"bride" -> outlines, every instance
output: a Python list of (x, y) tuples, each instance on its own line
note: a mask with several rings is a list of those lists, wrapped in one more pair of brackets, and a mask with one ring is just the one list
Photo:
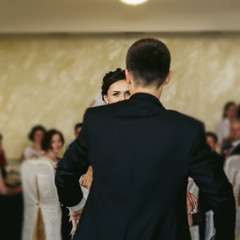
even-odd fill
[[(101, 90), (102, 90), (101, 93), (103, 101), (107, 104), (112, 104), (121, 101), (127, 100), (129, 99), (131, 95), (128, 84), (125, 77), (125, 70), (120, 69), (122, 68), (118, 68), (114, 71), (111, 71), (106, 74), (103, 79)], [(80, 181), (80, 185), (90, 191), (93, 179), (93, 170), (90, 165), (86, 174), (85, 174), (81, 177)], [(189, 192), (187, 192), (187, 210), (190, 214), (191, 213), (193, 212), (197, 204), (197, 200), (195, 196)], [(76, 224), (79, 219), (83, 209), (79, 210), (81, 211), (76, 212), (72, 212), (72, 215), (73, 225), (76, 226)]]

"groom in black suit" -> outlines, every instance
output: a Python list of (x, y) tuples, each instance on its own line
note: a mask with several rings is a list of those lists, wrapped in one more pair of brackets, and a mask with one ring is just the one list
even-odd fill
[(69, 149), (59, 163), (56, 172), (56, 183), (60, 200), (64, 205), (73, 206), (73, 211), (78, 211), (81, 207), (82, 192), (79, 186), (79, 177), (87, 171), (89, 164), (93, 169), (93, 182), (91, 190), (77, 228), (74, 240), (190, 240), (186, 206), (186, 189), (189, 176), (193, 178), (206, 198), (215, 214), (216, 240), (234, 240), (235, 214), (235, 205), (232, 188), (218, 162), (211, 158), (211, 152), (206, 143), (203, 124), (192, 118), (177, 112), (165, 109), (159, 101), (160, 96), (164, 86), (170, 81), (170, 53), (165, 44), (155, 39), (142, 39), (133, 44), (128, 51), (126, 76), (131, 88), (132, 96), (129, 100), (110, 105), (88, 109), (85, 114), (83, 127), (77, 140), (71, 144)]

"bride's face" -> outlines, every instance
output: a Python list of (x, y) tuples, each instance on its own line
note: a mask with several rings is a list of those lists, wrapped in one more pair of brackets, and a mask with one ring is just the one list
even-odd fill
[(130, 95), (129, 85), (128, 84), (126, 80), (119, 80), (111, 85), (108, 90), (107, 95), (104, 95), (104, 101), (108, 104), (110, 104), (125, 100), (129, 99)]

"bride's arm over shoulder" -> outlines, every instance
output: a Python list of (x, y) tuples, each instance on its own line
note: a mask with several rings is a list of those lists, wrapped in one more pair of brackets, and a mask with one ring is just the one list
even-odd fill
[(187, 212), (191, 214), (195, 211), (198, 204), (197, 198), (190, 192), (187, 192)]
[(92, 168), (93, 167), (89, 166), (88, 171), (87, 170), (86, 174), (83, 175), (80, 180), (80, 184), (81, 186), (86, 188), (90, 191), (93, 179), (93, 173)]

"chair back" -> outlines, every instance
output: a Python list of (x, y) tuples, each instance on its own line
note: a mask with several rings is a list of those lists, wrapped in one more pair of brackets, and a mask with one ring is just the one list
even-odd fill
[(53, 166), (50, 161), (46, 158), (42, 158), (40, 159), (30, 159), (25, 161), (22, 165), (21, 169), (23, 190), (24, 202), (24, 219), (22, 240), (61, 240), (61, 210), (59, 201), (57, 191), (54, 180), (55, 174)]
[(224, 170), (229, 181), (232, 183), (234, 189), (235, 182), (235, 179), (236, 175), (240, 170), (240, 155), (233, 155), (226, 159), (224, 167)]
[(235, 183), (234, 190), (233, 188), (236, 204), (236, 239), (239, 240), (240, 240), (240, 171), (236, 174), (235, 179)]

